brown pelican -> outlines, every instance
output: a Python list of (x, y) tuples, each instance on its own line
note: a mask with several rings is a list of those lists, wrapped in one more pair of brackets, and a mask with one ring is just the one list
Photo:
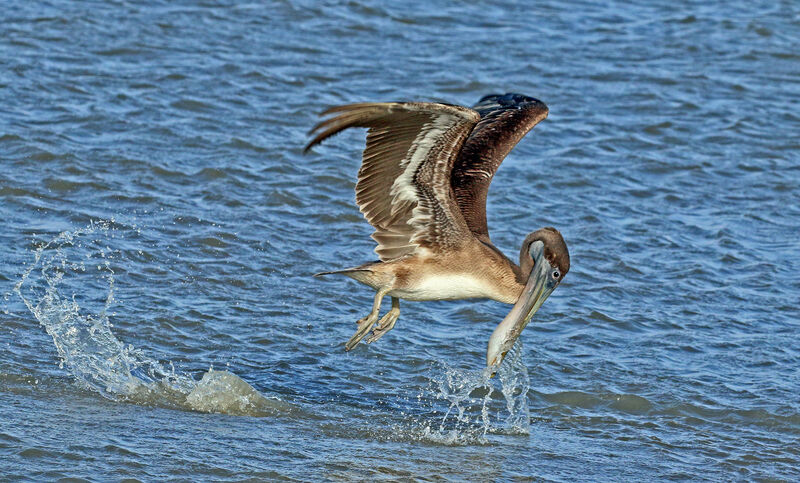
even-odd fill
[[(344, 274), (377, 290), (371, 312), (358, 321), (358, 329), (344, 347), (349, 352), (372, 330), (367, 343), (376, 341), (394, 327), (399, 315), (399, 300), (446, 300), (470, 298), (486, 298), (515, 305), (491, 335), (487, 353), (487, 366), (497, 366), (538, 309), (563, 279), (570, 267), (568, 249), (559, 231), (548, 226), (528, 234), (522, 245), (517, 266), (491, 243), (486, 220), (486, 197), (491, 180), (505, 156), (532, 128), (548, 115), (548, 107), (539, 100), (518, 94), (484, 96), (473, 108), (437, 103), (361, 103), (333, 107), (320, 114), (328, 117), (310, 131), (317, 135), (305, 146), (305, 151), (329, 137), (351, 127), (369, 128), (355, 190), (357, 206), (375, 230), (371, 237), (378, 243), (376, 250), (380, 260), (349, 269), (321, 273), (315, 275)], [(379, 319), (382, 298), (391, 296), (392, 308)]]

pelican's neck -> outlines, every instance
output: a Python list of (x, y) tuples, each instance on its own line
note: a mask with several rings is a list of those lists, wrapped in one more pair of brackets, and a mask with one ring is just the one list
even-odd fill
[(519, 289), (521, 291), (525, 284), (532, 268), (533, 262), (528, 256), (528, 264), (526, 265), (523, 251), (520, 256), (521, 266), (517, 265), (497, 248), (491, 241), (487, 235), (477, 234), (476, 237), (482, 244), (490, 249), (504, 261), (505, 261), (512, 272)]
[(518, 272), (516, 273), (517, 279), (520, 283), (524, 285), (532, 271), (534, 263), (533, 259), (528, 252), (525, 244), (524, 243), (520, 251), (520, 264), (517, 268)]

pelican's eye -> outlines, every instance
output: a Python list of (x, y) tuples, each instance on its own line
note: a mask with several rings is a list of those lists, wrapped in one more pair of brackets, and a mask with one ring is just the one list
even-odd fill
[(555, 279), (559, 279), (561, 275), (559, 271), (558, 270), (554, 270), (552, 273), (552, 277)]

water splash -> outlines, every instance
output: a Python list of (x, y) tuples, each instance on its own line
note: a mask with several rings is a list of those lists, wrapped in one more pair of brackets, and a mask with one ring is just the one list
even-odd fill
[[(413, 418), (411, 424), (397, 430), (403, 435), (412, 435), (417, 439), (446, 445), (489, 444), (488, 434), (530, 434), (530, 415), (527, 396), (530, 386), (527, 368), (522, 360), (522, 343), (519, 339), (496, 372), (497, 379), (493, 378), (490, 368), (474, 371), (459, 370), (442, 363), (433, 369), (430, 387), (418, 396), (420, 402), (429, 406), (432, 413), (422, 418)], [(442, 402), (446, 403), (446, 408), (442, 409)]]
[(64, 232), (36, 249), (33, 262), (15, 286), (14, 291), (52, 338), (61, 362), (80, 385), (109, 399), (208, 412), (258, 416), (275, 415), (292, 409), (289, 404), (263, 396), (245, 381), (230, 372), (210, 369), (199, 382), (187, 375), (176, 373), (172, 364), (165, 365), (151, 359), (132, 346), (123, 344), (113, 333), (110, 319), (115, 293), (113, 264), (119, 260), (121, 252), (108, 247), (109, 240), (118, 236), (115, 221), (92, 222), (82, 229)]
[(501, 384), (501, 392), (505, 400), (508, 414), (505, 420), (505, 428), (509, 433), (520, 434), (530, 434), (530, 412), (527, 395), (530, 388), (530, 381), (527, 367), (522, 359), (523, 347), (522, 340), (519, 338), (506, 357), (506, 362), (499, 367), (498, 378)]

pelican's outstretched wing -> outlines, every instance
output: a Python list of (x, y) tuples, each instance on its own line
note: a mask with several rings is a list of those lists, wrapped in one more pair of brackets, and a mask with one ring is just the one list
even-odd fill
[(453, 197), (451, 185), (451, 173), (454, 161), (466, 138), (481, 117), (477, 111), (463, 107), (434, 103), (363, 103), (332, 107), (321, 115), (333, 115), (313, 128), (311, 133), (317, 133), (306, 147), (306, 151), (330, 136), (350, 127), (369, 128), (366, 144), (356, 186), (356, 201), (365, 218), (376, 230), (372, 236), (378, 243), (376, 250), (381, 260), (386, 261), (414, 252), (420, 246), (442, 246), (457, 243), (470, 232)]
[(518, 94), (509, 93), (502, 95), (491, 95), (483, 97), (474, 107), (482, 117), (464, 144), (454, 164), (451, 177), (456, 201), (472, 233), (480, 239), (489, 241), (486, 213), (486, 202), (488, 190), (493, 176), (508, 153), (534, 126), (547, 117), (548, 109), (544, 103), (536, 99)]

